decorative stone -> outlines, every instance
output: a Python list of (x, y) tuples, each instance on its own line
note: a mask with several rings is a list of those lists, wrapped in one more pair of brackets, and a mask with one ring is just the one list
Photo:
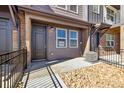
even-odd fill
[(60, 76), (62, 78), (65, 83), (67, 87), (72, 88), (124, 88), (124, 69), (118, 68), (112, 65), (110, 65), (103, 63), (99, 63), (101, 64), (97, 64), (92, 66), (79, 69), (73, 70), (75, 71), (61, 73)]

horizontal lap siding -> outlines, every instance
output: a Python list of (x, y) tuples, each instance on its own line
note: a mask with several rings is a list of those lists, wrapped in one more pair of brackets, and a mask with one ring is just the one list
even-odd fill
[(78, 19), (83, 20), (83, 9), (82, 5), (77, 6), (79, 7), (78, 10), (78, 14), (77, 14), (69, 11), (69, 6), (68, 8), (67, 6), (68, 10), (66, 10), (60, 9), (56, 7), (51, 5), (51, 8), (54, 10), (52, 11), (58, 14), (59, 14), (70, 17)]

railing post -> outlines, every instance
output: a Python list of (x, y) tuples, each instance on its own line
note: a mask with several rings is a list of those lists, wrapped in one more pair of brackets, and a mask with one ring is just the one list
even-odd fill
[(22, 69), (26, 69), (27, 67), (27, 49), (23, 49), (23, 65), (24, 63), (23, 67), (25, 68)]
[(26, 67), (27, 70), (27, 48), (25, 49), (25, 53), (26, 57), (25, 55), (26, 59), (25, 57)]
[(99, 53), (100, 49), (99, 51), (99, 45), (97, 49), (98, 53), (98, 61), (100, 59), (99, 56), (100, 54)]

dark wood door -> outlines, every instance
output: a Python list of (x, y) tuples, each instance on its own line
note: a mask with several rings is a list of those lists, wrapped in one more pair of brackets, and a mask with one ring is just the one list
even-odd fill
[(33, 25), (32, 30), (32, 59), (45, 59), (46, 57), (46, 41), (45, 38), (46, 40), (45, 27), (36, 25), (35, 25)]
[(94, 34), (96, 35), (91, 36), (91, 40), (90, 43), (91, 49), (89, 50), (94, 51), (96, 52), (98, 48), (99, 44), (99, 38), (100, 40), (99, 35), (99, 33)]

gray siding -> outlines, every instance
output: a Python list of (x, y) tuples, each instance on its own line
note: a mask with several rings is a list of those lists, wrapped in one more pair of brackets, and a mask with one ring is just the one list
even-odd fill
[(12, 29), (13, 25), (12, 22), (11, 17), (8, 10), (6, 9), (7, 7), (4, 9), (5, 8), (0, 9), (0, 38), (1, 36), (0, 45), (0, 53), (7, 52), (12, 50), (13, 41), (12, 40)]
[(98, 14), (93, 12), (93, 5), (89, 5), (88, 8), (88, 21), (94, 23), (104, 22), (103, 21), (103, 6), (101, 4), (100, 9), (100, 13)]
[(123, 25), (124, 21), (124, 5), (121, 5), (120, 8), (120, 21)]
[[(67, 48), (56, 48), (56, 27), (54, 27), (54, 30), (52, 27), (52, 32), (49, 26), (47, 29), (48, 34), (47, 32), (47, 58), (50, 60), (58, 59), (65, 58), (71, 58), (80, 57), (81, 55), (82, 50), (81, 52), (82, 45), (80, 43), (82, 40), (82, 31), (79, 30), (78, 33), (78, 48), (69, 48), (69, 32), (67, 32)], [(65, 29), (73, 29), (71, 28), (66, 28), (65, 26)]]
[(78, 7), (78, 13), (74, 13), (69, 11), (69, 6), (67, 6), (67, 10), (62, 9), (58, 8), (54, 5), (49, 6), (52, 8), (53, 12), (57, 13), (58, 14), (59, 14), (70, 17), (81, 20), (83, 20), (83, 6), (82, 5), (78, 5), (79, 9)]

